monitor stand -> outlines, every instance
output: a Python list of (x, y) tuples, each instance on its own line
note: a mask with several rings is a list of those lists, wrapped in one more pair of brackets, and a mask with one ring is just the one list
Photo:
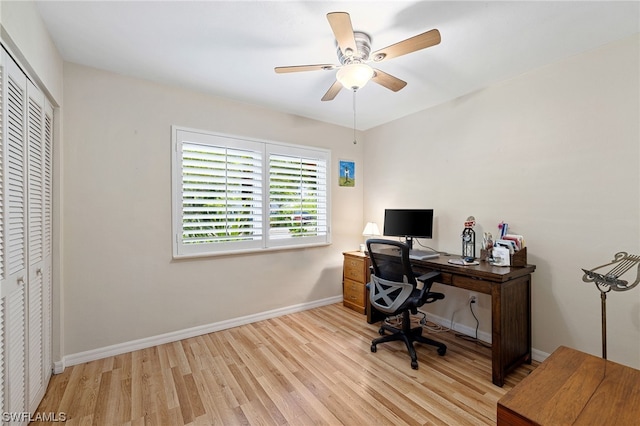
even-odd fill
[(413, 237), (409, 236), (406, 236), (405, 239), (406, 244), (408, 245), (410, 250), (414, 249), (413, 248)]
[(415, 260), (422, 260), (431, 259), (439, 257), (439, 253), (434, 251), (428, 250), (413, 250), (413, 238), (409, 236), (405, 237), (407, 245), (409, 246), (409, 255), (410, 259)]

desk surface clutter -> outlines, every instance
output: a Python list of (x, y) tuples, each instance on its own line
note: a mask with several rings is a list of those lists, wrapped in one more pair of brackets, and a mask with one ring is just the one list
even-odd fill
[(464, 258), (453, 258), (448, 260), (448, 263), (456, 265), (466, 266), (473, 265), (479, 265), (479, 262), (474, 260), (468, 260)]

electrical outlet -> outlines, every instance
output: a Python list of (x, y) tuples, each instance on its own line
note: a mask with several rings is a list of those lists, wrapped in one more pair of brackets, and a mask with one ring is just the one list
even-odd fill
[(470, 303), (477, 303), (477, 294), (475, 293), (470, 292), (469, 295), (469, 299)]

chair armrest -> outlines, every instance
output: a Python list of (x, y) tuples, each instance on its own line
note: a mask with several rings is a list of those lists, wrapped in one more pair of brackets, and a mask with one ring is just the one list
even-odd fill
[(442, 274), (438, 271), (431, 271), (416, 278), (419, 281), (423, 283), (423, 285), (420, 294), (421, 298), (425, 293), (429, 292), (432, 285)]
[(427, 281), (430, 281), (430, 283), (433, 283), (436, 279), (440, 277), (441, 273), (438, 271), (431, 271), (429, 272), (424, 274), (416, 278), (417, 280), (422, 282), (426, 284)]

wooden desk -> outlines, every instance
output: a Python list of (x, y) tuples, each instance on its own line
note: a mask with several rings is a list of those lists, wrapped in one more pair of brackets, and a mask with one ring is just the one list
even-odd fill
[(561, 346), (528, 376), (500, 399), (497, 406), (497, 425), (503, 425), (637, 425), (640, 417), (640, 371), (572, 349)]
[[(491, 295), (492, 327), (492, 382), (496, 385), (502, 387), (507, 373), (524, 362), (531, 364), (531, 275), (535, 270), (535, 265), (527, 265), (523, 267), (497, 267), (481, 261), (479, 265), (463, 266), (450, 264), (447, 260), (460, 256), (446, 256), (442, 255), (438, 258), (420, 261), (416, 260), (411, 261), (415, 273), (419, 275), (429, 271), (436, 270), (441, 272), (441, 278), (437, 281), (443, 284)], [(371, 323), (379, 321), (382, 314), (371, 307), (369, 298), (367, 294), (367, 321)]]

